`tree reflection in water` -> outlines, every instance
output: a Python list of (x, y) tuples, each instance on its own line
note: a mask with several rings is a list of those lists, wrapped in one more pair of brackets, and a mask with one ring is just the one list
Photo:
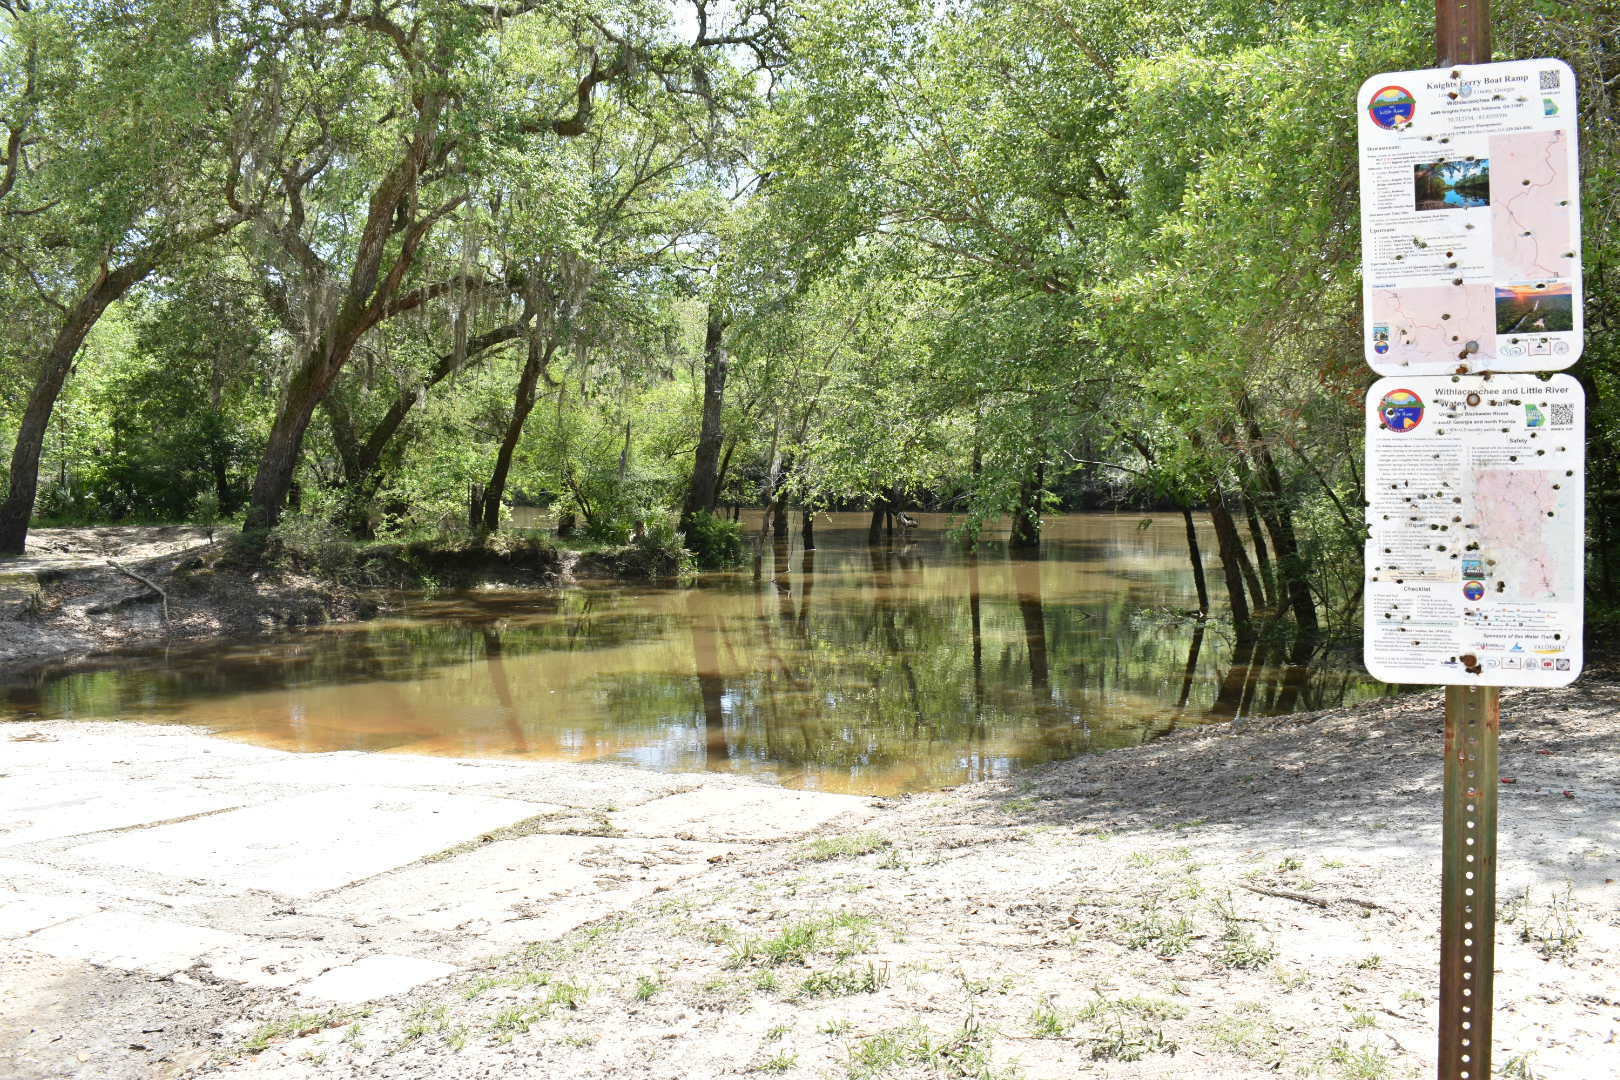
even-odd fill
[(474, 593), (405, 599), (400, 617), (279, 638), (107, 659), (79, 671), (49, 670), (13, 680), (5, 694), (13, 713), (197, 723), (234, 736), (301, 750), (397, 749), (409, 752), (628, 761), (660, 769), (737, 771), (833, 790), (887, 792), (946, 786), (1088, 751), (1141, 742), (1183, 724), (1322, 706), (1382, 691), (1339, 659), (1313, 647), (1261, 637), (1236, 648), (1229, 627), (1176, 614), (1197, 606), (1181, 518), (1169, 514), (1140, 529), (1141, 516), (1077, 515), (1051, 519), (1038, 557), (1010, 553), (993, 534), (970, 553), (948, 539), (942, 515), (920, 515), (921, 527), (868, 546), (864, 515), (831, 514), (818, 521), (816, 550), (774, 543), (760, 572), (705, 573), (693, 587), (597, 585), (555, 593)]

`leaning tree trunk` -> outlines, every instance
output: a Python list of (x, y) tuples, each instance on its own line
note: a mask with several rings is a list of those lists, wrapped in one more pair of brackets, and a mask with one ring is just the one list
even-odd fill
[(1252, 404), (1245, 400), (1243, 404), (1249, 439), (1265, 490), (1266, 499), (1259, 512), (1271, 536), (1281, 588), (1286, 595), (1297, 625), (1305, 634), (1315, 634), (1320, 628), (1308, 579), (1309, 567), (1299, 548), (1287, 502), (1281, 475), (1252, 410)]
[(725, 388), (729, 370), (729, 357), (724, 347), (723, 340), (726, 325), (716, 305), (711, 303), (707, 320), (705, 342), (705, 386), (699, 439), (695, 453), (693, 476), (682, 508), (681, 525), (684, 532), (698, 512), (712, 512), (716, 506), (720, 459), (724, 436), (722, 425)]
[(82, 344), (108, 307), (154, 270), (170, 254), (221, 236), (244, 220), (240, 215), (209, 223), (189, 233), (169, 233), (136, 252), (127, 262), (113, 270), (105, 268), (67, 313), (41, 363), (21, 421), (11, 461), (8, 492), (0, 507), (0, 554), (22, 555), (38, 489), (38, 470), (46, 434), (56, 402)]
[[(415, 208), (422, 166), (428, 162), (439, 143), (433, 132), (445, 100), (438, 93), (425, 93), (415, 102), (419, 115), (415, 133), (372, 192), (351, 271), (335, 316), (308, 351), (292, 380), (271, 432), (254, 482), (244, 526), (245, 531), (267, 530), (278, 523), (300, 458), (304, 437), (315, 409), (330, 390), (364, 334), (382, 320), (448, 291), (449, 284), (443, 282), (402, 295), (404, 283), (436, 225), (466, 200), (462, 193), (407, 223), (401, 232), (398, 219)], [(305, 244), (306, 258), (321, 261)]]
[(1250, 538), (1254, 548), (1254, 559), (1263, 591), (1265, 607), (1274, 611), (1280, 607), (1277, 589), (1277, 581), (1260, 521), (1253, 499), (1246, 493), (1243, 499), (1243, 508)]
[(1248, 602), (1245, 593), (1245, 583), (1241, 566), (1247, 559), (1240, 536), (1229, 511), (1224, 502), (1224, 494), (1217, 485), (1212, 488), (1209, 500), (1209, 510), (1215, 530), (1236, 635), (1239, 642), (1252, 641), (1256, 635)]
[(354, 340), (335, 343), (331, 349), (321, 348), (311, 351), (289, 385), (285, 400), (269, 435), (250, 496), (250, 506), (244, 522), (244, 531), (269, 530), (280, 521), (301, 453), (303, 440), (315, 410), (326, 395), (353, 347)]
[(491, 533), (498, 528), (502, 499), (516, 448), (521, 438), (524, 426), (535, 404), (537, 386), (555, 351), (556, 341), (548, 341), (543, 348), (537, 340), (531, 340), (525, 365), (521, 373), (515, 396), (513, 412), (497, 454), (496, 462), (483, 497), (482, 530)]
[[(523, 321), (513, 321), (467, 340), (459, 358), (454, 350), (441, 355), (433, 368), (420, 383), (402, 388), (365, 440), (357, 444), (352, 474), (348, 476), (345, 500), (350, 525), (358, 536), (369, 532), (367, 514), (400, 455), (392, 450), (393, 442), (413, 409), (426, 398), (429, 391), (450, 376), (470, 365), (497, 346), (521, 337), (527, 324)], [(469, 519), (472, 528), (477, 529), (477, 523)], [(481, 498), (478, 512), (483, 511)]]
[(19, 555), (24, 552), (29, 524), (37, 495), (38, 471), (45, 437), (56, 402), (82, 342), (113, 298), (98, 288), (92, 290), (72, 311), (43, 360), (20, 425), (11, 461), (9, 492), (0, 507), (0, 554)]
[(1189, 558), (1192, 566), (1201, 615), (1207, 615), (1211, 608), (1206, 575), (1195, 523), (1191, 509), (1183, 504), (1181, 511), (1183, 517), (1188, 546)]

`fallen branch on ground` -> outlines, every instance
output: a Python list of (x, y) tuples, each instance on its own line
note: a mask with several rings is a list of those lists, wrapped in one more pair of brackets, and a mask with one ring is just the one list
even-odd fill
[(1287, 899), (1309, 904), (1326, 909), (1329, 905), (1329, 901), (1321, 898), (1302, 893), (1286, 890), (1276, 889), (1239, 883), (1240, 887), (1255, 893)]
[(109, 559), (108, 564), (126, 576), (146, 586), (159, 596), (161, 602), (162, 616), (165, 624), (169, 623), (168, 596), (166, 591), (150, 579), (129, 569), (113, 560)]

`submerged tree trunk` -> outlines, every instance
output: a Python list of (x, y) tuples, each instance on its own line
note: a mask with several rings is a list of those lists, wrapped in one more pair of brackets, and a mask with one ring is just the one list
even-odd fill
[(1211, 609), (1206, 575), (1195, 523), (1191, 509), (1184, 505), (1181, 509), (1188, 545), (1189, 557), (1193, 571), (1196, 589), (1198, 597), (1200, 614), (1207, 615)]
[(1034, 548), (1040, 544), (1042, 503), (1044, 499), (1044, 459), (1038, 456), (1020, 487), (1018, 505), (1014, 515), (1009, 545), (1015, 548)]
[(1241, 567), (1247, 558), (1242, 546), (1242, 542), (1230, 513), (1224, 502), (1224, 494), (1216, 484), (1212, 489), (1209, 500), (1209, 510), (1216, 533), (1223, 574), (1228, 590), (1228, 600), (1232, 613), (1235, 632), (1239, 642), (1251, 641), (1255, 636), (1255, 630), (1245, 590), (1245, 582)]
[(725, 323), (716, 304), (710, 304), (705, 335), (705, 385), (699, 438), (695, 453), (693, 474), (681, 512), (681, 526), (684, 531), (699, 512), (713, 512), (717, 502), (720, 458), (724, 437), (722, 426), (725, 390), (729, 371), (729, 357), (724, 345)]
[(1245, 398), (1242, 404), (1251, 452), (1262, 480), (1265, 498), (1258, 510), (1271, 537), (1276, 559), (1280, 588), (1286, 596), (1296, 623), (1304, 633), (1315, 634), (1320, 627), (1309, 585), (1309, 568), (1300, 551), (1293, 527), (1282, 477), (1253, 412), (1252, 403)]
[(810, 552), (816, 550), (816, 544), (814, 534), (814, 512), (809, 508), (803, 508), (801, 525), (802, 545), (803, 551)]
[(1247, 527), (1254, 546), (1254, 558), (1264, 598), (1265, 607), (1275, 611), (1279, 606), (1277, 590), (1277, 581), (1267, 547), (1264, 533), (1252, 499), (1245, 497), (1243, 503)]

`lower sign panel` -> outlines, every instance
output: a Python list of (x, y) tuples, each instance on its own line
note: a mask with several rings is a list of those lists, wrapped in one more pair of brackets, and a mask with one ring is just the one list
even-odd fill
[(1392, 683), (1500, 686), (1562, 686), (1574, 681), (1582, 666), (1585, 400), (1581, 387), (1571, 376), (1500, 375), (1382, 378), (1369, 390), (1366, 405), (1367, 518), (1364, 661), (1373, 676)]

